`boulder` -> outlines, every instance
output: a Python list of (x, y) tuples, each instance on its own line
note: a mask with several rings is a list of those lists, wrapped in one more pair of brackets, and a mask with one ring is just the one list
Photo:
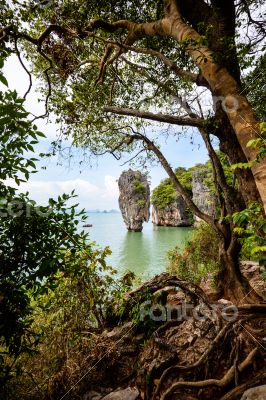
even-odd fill
[(126, 226), (129, 231), (142, 231), (144, 221), (148, 222), (150, 215), (150, 189), (148, 181), (147, 176), (139, 171), (134, 171), (130, 169), (130, 170), (123, 172), (118, 180), (118, 184), (120, 193), (119, 200), (119, 206)]
[(251, 286), (265, 301), (266, 299), (266, 282), (262, 277), (262, 272), (264, 269), (264, 267), (261, 267), (258, 262), (250, 261), (242, 261), (240, 266), (242, 274), (248, 279)]
[(136, 400), (139, 396), (139, 392), (137, 388), (135, 387), (131, 388), (131, 387), (125, 389), (112, 392), (106, 396), (101, 399), (104, 400)]
[(248, 389), (248, 390), (244, 392), (243, 397), (242, 395), (241, 400), (265, 400), (266, 398), (266, 385), (262, 385), (254, 388)]

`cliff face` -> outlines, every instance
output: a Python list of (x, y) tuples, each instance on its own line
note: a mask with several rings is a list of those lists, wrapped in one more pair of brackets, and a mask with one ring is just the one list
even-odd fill
[(152, 211), (152, 220), (153, 224), (161, 226), (171, 226), (175, 227), (182, 226), (191, 226), (191, 224), (186, 205), (182, 197), (178, 196), (175, 200), (163, 208), (160, 208), (154, 205)]
[(150, 215), (149, 208), (150, 210), (150, 190), (146, 175), (145, 177), (140, 171), (134, 171), (130, 169), (130, 170), (123, 172), (118, 180), (118, 184), (120, 193), (119, 200), (119, 206), (125, 223), (129, 231), (142, 231), (144, 221), (148, 222)]
[[(205, 181), (206, 177), (201, 169), (193, 171), (192, 176), (192, 184), (193, 200), (200, 210), (205, 213), (214, 216), (215, 214), (215, 199), (209, 188), (204, 181)], [(196, 215), (195, 218), (196, 222), (200, 222), (201, 221)]]

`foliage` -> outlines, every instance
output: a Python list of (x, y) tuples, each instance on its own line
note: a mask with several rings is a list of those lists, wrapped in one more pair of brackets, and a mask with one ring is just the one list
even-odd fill
[(190, 240), (186, 244), (184, 250), (177, 247), (172, 250), (168, 253), (169, 262), (168, 271), (175, 274), (180, 278), (185, 280), (189, 280), (195, 283), (200, 283), (200, 281), (210, 273), (216, 273), (219, 268), (219, 241), (217, 233), (208, 225), (202, 222), (194, 231)]
[[(0, 93), (0, 147), (1, 151), (0, 160), (0, 248), (0, 313), (1, 317), (0, 330), (0, 379), (2, 384), (10, 377), (11, 365), (21, 352), (30, 351), (27, 345), (32, 314), (31, 301), (42, 292), (55, 285), (54, 276), (58, 270), (65, 270), (65, 252), (69, 250), (74, 251), (86, 242), (87, 236), (83, 233), (78, 233), (77, 228), (79, 223), (85, 220), (84, 211), (77, 211), (76, 206), (66, 205), (74, 196), (74, 192), (70, 195), (63, 195), (56, 200), (50, 199), (48, 206), (38, 206), (25, 194), (19, 194), (16, 188), (7, 184), (13, 180), (17, 185), (28, 180), (30, 174), (36, 170), (36, 158), (30, 157), (30, 153), (34, 151), (34, 145), (38, 142), (38, 138), (44, 136), (28, 119), (28, 114), (24, 108), (24, 100), (19, 98), (14, 91), (7, 90)], [(6, 355), (13, 357), (13, 362), (6, 364)]]
[(263, 54), (257, 61), (253, 70), (249, 73), (245, 79), (245, 83), (248, 89), (248, 98), (252, 105), (254, 110), (256, 113), (258, 118), (262, 121), (266, 121), (265, 104), (266, 100), (265, 87), (266, 89), (265, 73), (263, 72), (266, 68), (266, 54)]
[[(15, 398), (12, 389), (14, 380), (9, 384), (11, 378), (25, 379), (24, 373), (32, 377), (32, 372), (36, 373), (36, 379), (41, 374), (45, 375), (49, 371), (56, 372), (63, 360), (62, 347), (68, 352), (76, 348), (88, 328), (98, 329), (111, 322), (116, 323), (122, 310), (123, 293), (130, 288), (134, 277), (131, 273), (120, 279), (114, 278), (115, 271), (106, 264), (106, 258), (110, 252), (108, 248), (101, 250), (95, 248), (93, 244), (88, 244), (88, 236), (78, 227), (86, 221), (85, 210), (78, 211), (77, 204), (69, 205), (75, 197), (74, 191), (69, 195), (64, 194), (56, 200), (50, 198), (48, 206), (39, 206), (25, 194), (19, 194), (17, 189), (11, 185), (13, 181), (18, 185), (28, 180), (31, 173), (36, 171), (36, 158), (30, 156), (34, 151), (39, 137), (45, 137), (30, 121), (24, 107), (24, 99), (20, 99), (15, 91), (0, 92), (0, 146), (1, 150), (0, 161), (0, 262), (1, 266), (0, 275), (0, 381), (2, 388), (0, 396)], [(34, 371), (24, 369), (26, 364), (32, 366)], [(2, 83), (6, 84), (5, 80), (1, 79)], [(41, 363), (44, 368), (40, 370)]]
[(32, 390), (35, 394), (37, 384), (46, 383), (41, 392), (48, 396), (51, 391), (55, 390), (56, 378), (61, 375), (63, 380), (64, 371), (75, 369), (73, 365), (82, 365), (86, 359), (84, 353), (88, 354), (93, 346), (95, 334), (103, 329), (117, 324), (123, 309), (124, 295), (131, 287), (134, 274), (128, 274), (121, 278), (117, 278), (116, 271), (106, 264), (106, 257), (111, 253), (108, 247), (100, 251), (94, 244), (87, 244), (75, 252), (69, 250), (65, 252), (65, 269), (54, 275), (54, 288), (49, 288), (46, 293), (40, 293), (32, 302), (32, 322), (29, 328), (35, 334), (34, 353), (31, 357), (22, 353), (15, 364), (21, 369), (21, 374), (6, 387), (6, 393), (12, 398), (27, 398), (27, 393)]
[[(115, 104), (120, 107), (146, 110), (155, 108), (160, 112), (179, 113), (180, 108), (178, 102), (170, 93), (186, 93), (186, 101), (200, 115), (200, 110), (195, 100), (194, 93), (195, 85), (186, 79), (179, 76), (169, 69), (158, 58), (139, 53), (133, 55), (127, 53), (106, 67), (103, 82), (98, 80), (100, 71), (97, 67), (105, 52), (106, 40), (122, 42), (126, 40), (127, 34), (126, 30), (109, 31), (102, 29), (84, 40), (82, 34), (77, 37), (61, 34), (52, 33), (43, 45), (44, 56), (38, 53), (32, 43), (21, 43), (27, 52), (27, 57), (33, 61), (33, 71), (47, 79), (47, 74), (42, 72), (53, 65), (48, 75), (53, 84), (53, 91), (50, 97), (51, 105), (60, 120), (67, 122), (62, 131), (67, 135), (71, 132), (75, 143), (89, 148), (94, 152), (114, 148), (121, 140), (120, 129), (123, 125), (123, 131), (128, 131), (128, 119), (121, 125), (121, 117), (116, 118), (103, 112), (103, 107), (108, 104)], [(99, 18), (108, 22), (127, 19), (136, 22), (152, 21), (164, 16), (164, 9), (162, 0), (136, 1), (107, 1), (66, 0), (42, 2), (7, 2), (3, 1), (3, 17), (2, 26), (13, 25), (15, 30), (37, 37), (51, 24), (57, 24), (79, 33), (87, 28), (89, 22)], [(251, 71), (246, 79), (247, 85), (253, 84), (251, 92), (258, 91), (253, 104), (260, 105), (258, 88), (264, 85), (253, 86), (257, 76), (263, 69), (265, 58), (257, 56), (256, 47), (260, 45), (260, 40), (251, 41), (236, 33), (235, 37), (225, 34), (219, 20), (219, 12), (206, 4), (207, 14), (203, 19), (202, 11), (197, 3), (194, 10), (186, 19), (201, 35), (198, 44), (210, 46), (214, 59), (222, 65), (228, 65), (232, 71), (238, 70), (237, 57), (243, 71), (247, 68)], [(196, 44), (194, 39), (178, 43), (171, 38), (151, 37), (138, 37), (137, 48), (151, 48), (160, 52), (174, 61), (178, 67), (198, 73), (198, 68), (192, 60), (187, 51), (188, 45)], [(241, 1), (236, 7), (236, 32), (243, 25), (247, 24), (247, 12)], [(262, 1), (249, 2), (249, 6), (257, 12), (262, 6)], [(260, 39), (261, 32), (251, 19), (250, 23)], [(207, 119), (214, 111), (205, 105)], [(124, 146), (121, 151), (132, 151), (132, 146)], [(125, 58), (135, 63), (139, 68), (126, 62)], [(138, 120), (136, 126), (147, 125)], [(11, 44), (8, 40), (4, 42), (6, 47)], [(42, 90), (47, 93), (46, 83)], [(231, 65), (233, 59), (236, 65)]]
[[(164, 180), (153, 190), (151, 200), (152, 204), (156, 206), (157, 208), (162, 209), (174, 202), (178, 195), (174, 186), (173, 185), (171, 180), (168, 178)], [(192, 194), (192, 174), (193, 170), (202, 166), (198, 165), (187, 169), (183, 167), (179, 167), (175, 169), (175, 173), (181, 184)]]
[(134, 180), (133, 183), (135, 193), (136, 191), (139, 194), (145, 194), (146, 188), (146, 187), (142, 182), (138, 180)]
[(234, 231), (238, 234), (240, 243), (242, 244), (242, 258), (259, 260), (260, 261), (266, 261), (266, 226), (265, 217), (261, 205), (256, 202), (252, 202), (248, 208), (241, 211), (233, 215), (233, 221), (235, 225)]
[[(194, 166), (187, 169), (183, 167), (179, 167), (175, 169), (175, 173), (179, 181), (184, 188), (188, 190), (192, 196), (192, 175), (194, 171), (197, 171), (197, 174), (203, 178), (203, 182), (210, 190), (210, 191), (214, 192), (214, 187), (212, 171), (210, 161), (208, 161), (204, 164), (197, 164)], [(157, 208), (162, 209), (174, 202), (178, 195), (174, 186), (169, 178), (164, 180), (153, 190), (151, 200), (152, 204), (156, 206)], [(224, 157), (219, 151), (219, 157)], [(225, 164), (225, 160), (221, 161)]]
[(250, 168), (255, 164), (260, 161), (266, 157), (266, 122), (261, 122), (259, 125), (259, 132), (260, 130), (259, 137), (256, 139), (248, 140), (247, 147), (251, 147), (257, 150), (257, 156), (255, 160), (249, 162), (243, 163), (238, 163), (231, 166), (231, 169), (234, 170), (237, 168), (249, 169)]
[(266, 122), (262, 122), (259, 127), (260, 133), (259, 137), (260, 138), (251, 140), (247, 143), (247, 147), (252, 147), (258, 150), (257, 156), (257, 160), (258, 162), (264, 158), (265, 158), (266, 154)]
[(7, 187), (5, 181), (8, 179), (14, 179), (16, 184), (18, 185), (29, 178), (29, 174), (35, 172), (37, 158), (27, 156), (34, 152), (34, 145), (38, 142), (38, 138), (45, 136), (40, 132), (38, 131), (36, 125), (32, 125), (27, 118), (29, 113), (25, 111), (23, 104), (24, 100), (18, 97), (17, 92), (8, 90), (4, 92), (0, 91), (0, 102), (1, 106), (0, 111), (0, 163), (1, 167), (0, 172), (0, 184), (1, 196), (4, 197), (9, 194), (14, 194), (15, 190), (10, 187)]
[(140, 199), (137, 201), (137, 205), (141, 207), (144, 207), (146, 203), (146, 200), (142, 199)]
[(151, 201), (153, 205), (160, 209), (162, 209), (174, 202), (177, 197), (176, 189), (174, 187), (170, 179), (168, 178), (163, 181), (153, 190), (152, 194)]

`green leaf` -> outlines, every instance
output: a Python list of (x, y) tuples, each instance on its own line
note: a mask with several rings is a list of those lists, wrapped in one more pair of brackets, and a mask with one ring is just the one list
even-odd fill
[(266, 252), (266, 245), (262, 246), (257, 246), (252, 249), (251, 252), (252, 255), (262, 252)]
[(0, 82), (4, 84), (4, 85), (8, 87), (8, 82), (6, 78), (1, 74), (0, 75)]

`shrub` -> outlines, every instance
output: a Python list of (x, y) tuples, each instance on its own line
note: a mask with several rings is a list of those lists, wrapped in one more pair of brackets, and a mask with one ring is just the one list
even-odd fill
[[(120, 279), (116, 275), (116, 271), (106, 264), (106, 257), (111, 253), (108, 247), (102, 250), (97, 248), (92, 244), (86, 244), (78, 251), (67, 250), (64, 255), (65, 267), (64, 272), (60, 271), (54, 276), (54, 287), (32, 300), (32, 320), (28, 330), (35, 334), (27, 337), (29, 347), (35, 351), (30, 356), (25, 353), (21, 354), (16, 361), (16, 366), (20, 371), (5, 388), (5, 398), (20, 399), (31, 399), (38, 394), (38, 398), (60, 398), (61, 394), (57, 393), (59, 383), (62, 391), (66, 391), (70, 388), (72, 379), (76, 380), (81, 366), (86, 365), (86, 358), (84, 354), (89, 355), (94, 343), (95, 334), (107, 327), (117, 325), (123, 311), (124, 295), (131, 287), (135, 274), (129, 273)], [(42, 385), (41, 393), (38, 393), (38, 384)]]
[(242, 246), (241, 253), (241, 259), (250, 259), (264, 263), (265, 263), (266, 259), (266, 240), (265, 236), (266, 232), (266, 226), (264, 214), (262, 207), (259, 203), (255, 202), (250, 203), (248, 208), (241, 211), (233, 215), (233, 221), (235, 225), (234, 232), (238, 234), (240, 242)]
[(169, 262), (168, 269), (169, 272), (175, 274), (180, 278), (185, 280), (189, 280), (195, 283), (200, 283), (201, 280), (211, 272), (216, 273), (219, 268), (219, 260), (218, 237), (215, 231), (208, 225), (202, 222), (194, 231), (190, 240), (186, 244), (185, 248), (182, 250), (178, 247), (176, 247), (168, 253)]
[(134, 190), (135, 192), (143, 194), (144, 192), (145, 194), (146, 188), (146, 187), (141, 181), (137, 180), (135, 180), (134, 182), (133, 180)]
[(170, 180), (171, 179), (167, 179), (163, 181), (153, 190), (152, 195), (152, 197), (151, 201), (153, 205), (160, 209), (164, 208), (168, 205), (174, 202), (177, 196), (177, 194), (176, 190)]

